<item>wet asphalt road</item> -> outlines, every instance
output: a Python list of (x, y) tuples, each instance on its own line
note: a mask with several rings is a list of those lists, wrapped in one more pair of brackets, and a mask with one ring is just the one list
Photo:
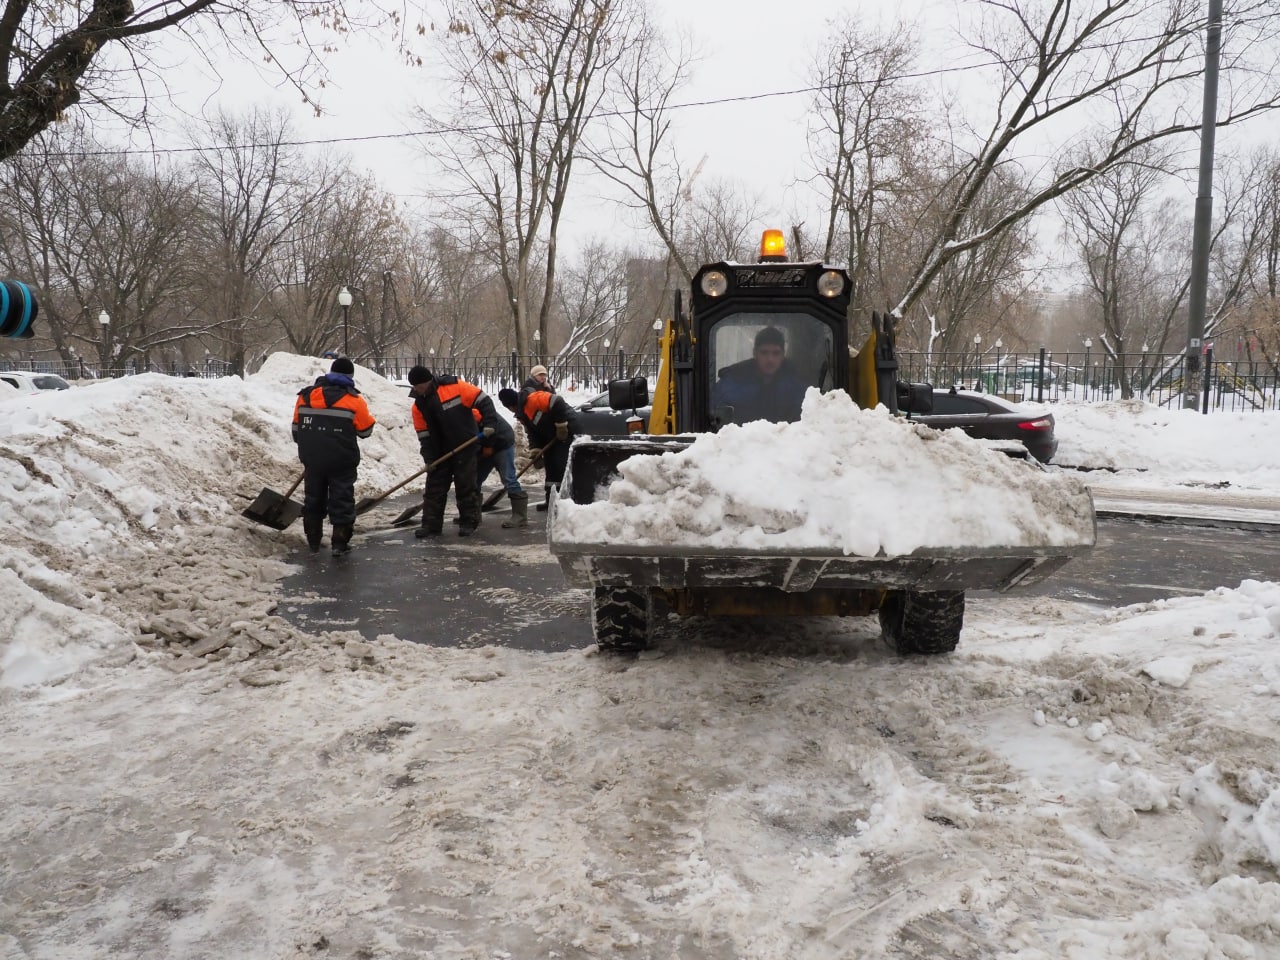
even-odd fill
[[(299, 570), (284, 581), (281, 614), (311, 631), (356, 629), (370, 639), (385, 633), (416, 642), (452, 646), (502, 645), (521, 649), (553, 651), (583, 648), (592, 642), (586, 591), (568, 589), (545, 544), (545, 514), (530, 509), (529, 528), (505, 530), (499, 524), (508, 515), (506, 501), (489, 514), (473, 538), (459, 539), (448, 521), (444, 537), (434, 541), (415, 541), (412, 528), (388, 528), (389, 520), (417, 501), (417, 494), (387, 502), (359, 519), (353, 552), (343, 558), (331, 558), (327, 545), (315, 556), (303, 549), (292, 556)], [(1262, 530), (1099, 517), (1097, 546), (1089, 557), (1074, 560), (1044, 582), (1016, 593), (1119, 606), (1237, 586), (1243, 578), (1280, 579), (1280, 526)]]

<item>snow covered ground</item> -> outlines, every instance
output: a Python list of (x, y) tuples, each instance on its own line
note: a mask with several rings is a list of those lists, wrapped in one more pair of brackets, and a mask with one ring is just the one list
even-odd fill
[[(263, 485), (283, 492), (297, 472), (287, 426), (294, 392), (326, 367), (318, 360), (278, 355), (246, 382), (139, 377), (32, 398), (0, 397), (0, 601), (8, 622), (0, 638), (0, 959), (9, 960), (128, 958), (760, 958), (906, 957), (1215, 960), (1280, 956), (1280, 567), (1206, 594), (1115, 609), (1014, 596), (971, 601), (959, 652), (937, 660), (899, 660), (886, 652), (870, 620), (680, 621), (660, 624), (654, 654), (624, 663), (582, 651), (545, 655), (500, 648), (446, 649), (338, 631), (310, 635), (275, 615), (279, 582), (301, 540), (300, 523), (279, 534), (237, 516)], [(1280, 415), (1171, 413), (1134, 404), (1055, 405), (1064, 465), (1108, 467), (1107, 482), (1170, 490), (1225, 488), (1263, 499), (1280, 496)], [(421, 467), (403, 390), (357, 370), (380, 426), (365, 444), (358, 497), (378, 493)]]

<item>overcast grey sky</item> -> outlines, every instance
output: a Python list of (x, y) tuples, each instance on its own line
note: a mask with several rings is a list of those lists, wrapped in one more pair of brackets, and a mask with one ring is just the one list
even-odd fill
[[(678, 150), (689, 169), (706, 157), (699, 179), (740, 182), (780, 218), (799, 203), (795, 182), (803, 174), (806, 154), (804, 115), (811, 99), (805, 94), (759, 97), (809, 86), (809, 64), (833, 15), (845, 10), (865, 10), (870, 24), (884, 17), (887, 6), (867, 0), (839, 3), (823, 0), (695, 0), (649, 0), (656, 19), (674, 31), (682, 28), (692, 35), (701, 55), (690, 85), (676, 100), (683, 103), (750, 97), (755, 99), (682, 109), (675, 114)], [(247, 67), (219, 85), (193, 70), (182, 78), (186, 86), (178, 92), (183, 103), (241, 109), (250, 101), (279, 103), (291, 112), (300, 139), (376, 137), (420, 128), (410, 114), (415, 103), (429, 103), (443, 88), (432, 68), (401, 67), (372, 37), (355, 39), (328, 59), (333, 80), (321, 94), (324, 116), (317, 118), (294, 90), (274, 90)], [(388, 189), (408, 198), (430, 190), (427, 168), (413, 140), (375, 139), (337, 143), (334, 148), (351, 153), (358, 165), (373, 170)], [(596, 233), (618, 233), (617, 205), (599, 195), (607, 186), (583, 180), (564, 233), (570, 244)], [(948, 0), (913, 0), (890, 9), (905, 18), (914, 6), (927, 3), (949, 10)]]
[[(862, 0), (649, 0), (656, 19), (674, 31), (682, 28), (691, 33), (702, 55), (690, 84), (676, 99), (683, 103), (751, 98), (679, 110), (675, 114), (676, 144), (687, 170), (706, 157), (700, 176), (704, 185), (717, 178), (734, 182), (759, 199), (773, 222), (758, 225), (786, 227), (797, 210), (802, 217), (819, 206), (798, 182), (806, 173), (805, 113), (811, 101), (808, 94), (761, 96), (808, 87), (812, 54), (822, 43), (831, 18), (847, 11), (865, 19), (868, 27), (883, 26), (890, 16), (918, 26), (921, 36), (920, 70), (952, 69), (976, 59), (957, 37), (962, 0), (908, 0), (892, 5)], [(416, 103), (428, 104), (447, 89), (431, 67), (405, 68), (372, 36), (354, 36), (328, 60), (333, 80), (321, 96), (325, 114), (317, 119), (295, 90), (274, 90), (250, 68), (228, 68), (236, 76), (218, 88), (195, 69), (180, 74), (182, 102), (243, 110), (250, 101), (278, 103), (290, 109), (300, 139), (379, 137), (419, 129), (411, 110)], [(358, 165), (372, 170), (389, 190), (410, 199), (431, 190), (429, 167), (413, 139), (369, 139), (334, 143), (334, 149), (349, 152)], [(648, 238), (648, 230), (633, 229), (606, 192), (609, 187), (583, 177), (561, 233), (566, 247), (603, 233), (617, 240)], [(983, 76), (976, 72), (955, 72), (939, 78), (979, 115), (994, 98), (983, 96)], [(1220, 152), (1242, 137), (1263, 136), (1262, 123), (1247, 129), (1219, 131)], [(1019, 156), (1031, 165), (1050, 160), (1055, 147), (1021, 146)], [(1057, 226), (1042, 226), (1042, 241), (1054, 245)], [(1194, 192), (1194, 182), (1187, 196), (1188, 217)]]

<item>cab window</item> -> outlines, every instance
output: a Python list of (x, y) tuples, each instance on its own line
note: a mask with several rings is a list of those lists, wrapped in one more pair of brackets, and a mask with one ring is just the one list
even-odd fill
[(715, 323), (708, 332), (706, 356), (709, 368), (711, 419), (715, 424), (742, 423), (757, 420), (792, 422), (799, 420), (804, 393), (810, 385), (826, 392), (834, 384), (832, 331), (826, 324), (810, 316), (792, 313), (739, 313)]

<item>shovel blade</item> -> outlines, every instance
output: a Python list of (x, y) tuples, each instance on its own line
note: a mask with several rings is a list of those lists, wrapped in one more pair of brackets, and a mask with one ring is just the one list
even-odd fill
[(412, 522), (417, 516), (423, 508), (421, 504), (407, 508), (391, 521), (391, 525), (396, 527), (406, 525)]
[(381, 502), (381, 498), (376, 498), (366, 497), (357, 502), (354, 509), (356, 514), (360, 515), (368, 511)]
[(277, 530), (284, 530), (294, 522), (302, 513), (302, 506), (296, 502), (269, 488), (263, 488), (253, 502), (242, 511), (242, 515), (256, 522)]

